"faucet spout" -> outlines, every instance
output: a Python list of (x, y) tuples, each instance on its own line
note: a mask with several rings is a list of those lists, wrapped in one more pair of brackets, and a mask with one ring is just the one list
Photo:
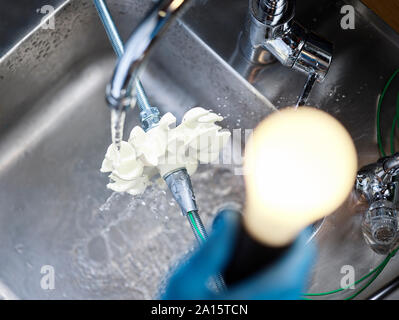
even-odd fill
[(111, 82), (107, 87), (106, 98), (108, 104), (111, 109), (125, 110), (136, 103), (136, 81), (139, 75), (141, 67), (159, 37), (166, 29), (176, 15), (190, 0), (159, 0), (150, 11), (131, 35), (125, 47), (125, 52), (118, 61)]

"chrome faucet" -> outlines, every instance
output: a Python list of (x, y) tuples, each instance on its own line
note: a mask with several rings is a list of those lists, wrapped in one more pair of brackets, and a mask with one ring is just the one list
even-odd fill
[[(119, 59), (111, 81), (107, 87), (106, 98), (108, 105), (111, 109), (125, 110), (136, 103), (138, 89), (136, 85), (138, 83), (139, 75), (142, 66), (160, 35), (167, 29), (168, 25), (172, 22), (176, 15), (190, 0), (160, 0), (154, 6), (147, 15), (133, 32), (125, 46), (124, 54)], [(148, 119), (151, 119), (151, 115), (147, 114)], [(158, 119), (158, 114), (153, 117)]]
[(398, 215), (399, 193), (399, 152), (391, 156), (382, 158), (375, 163), (367, 165), (358, 171), (355, 187), (356, 192), (368, 201), (369, 206), (363, 216), (362, 229), (364, 237), (367, 243), (376, 253), (383, 254), (387, 254), (396, 245), (399, 234)]
[(265, 66), (277, 60), (285, 66), (309, 75), (308, 81), (312, 85), (316, 80), (320, 82), (324, 80), (329, 69), (332, 59), (332, 44), (313, 33), (308, 31), (294, 20), (295, 12), (295, 0), (249, 0), (249, 9), (245, 29), (241, 34), (239, 40), (238, 47), (232, 61), (233, 66), (245, 77), (251, 82), (255, 80), (258, 72)]

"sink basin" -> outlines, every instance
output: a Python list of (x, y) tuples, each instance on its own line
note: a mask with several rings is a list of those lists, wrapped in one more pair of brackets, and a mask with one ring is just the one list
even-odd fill
[[(39, 29), (2, 58), (0, 66), (0, 150), (0, 201), (2, 209), (0, 216), (0, 295), (5, 298), (40, 299), (148, 299), (156, 297), (169, 272), (178, 261), (194, 248), (195, 242), (190, 226), (167, 191), (155, 186), (140, 197), (116, 194), (105, 188), (109, 178), (98, 170), (111, 140), (109, 111), (105, 103), (105, 87), (111, 76), (116, 60), (91, 1), (67, 1), (55, 15), (56, 30)], [(171, 111), (180, 119), (186, 110), (196, 106), (212, 109), (226, 117), (223, 126), (232, 130), (239, 127), (252, 128), (256, 119), (260, 120), (274, 110), (274, 106), (183, 24), (174, 23), (154, 52), (142, 80), (152, 103), (164, 111)], [(208, 227), (218, 207), (233, 200), (242, 203), (244, 198), (242, 177), (233, 173), (240, 165), (241, 157), (231, 165), (203, 166), (192, 179), (203, 220)], [(108, 1), (122, 35), (126, 37), (148, 8), (152, 1)], [(54, 267), (55, 285), (54, 290), (44, 290), (41, 285), (42, 267), (48, 265)], [(138, 110), (129, 112), (125, 137), (138, 122)]]
[[(116, 60), (91, 0), (72, 0), (63, 2), (55, 14), (55, 30), (36, 29), (0, 59), (0, 201), (2, 209), (0, 215), (0, 297), (30, 299), (150, 299), (158, 296), (169, 273), (195, 245), (191, 229), (167, 190), (154, 186), (138, 197), (113, 193), (105, 187), (108, 177), (98, 171), (110, 141), (110, 115), (105, 103), (105, 87), (111, 77)], [(267, 66), (253, 85), (246, 81), (228, 64), (246, 15), (247, 2), (239, 0), (197, 2), (165, 33), (154, 52), (141, 79), (152, 103), (165, 112), (170, 111), (180, 119), (185, 112), (196, 105), (208, 108), (226, 117), (222, 124), (244, 140), (244, 129), (252, 129), (262, 119), (279, 107), (294, 104), (304, 84), (305, 77), (277, 64)], [(342, 1), (312, 0), (298, 6), (298, 19), (336, 44), (335, 59), (325, 83), (316, 85), (311, 95), (310, 103), (333, 114), (348, 128), (358, 148), (360, 166), (378, 159), (375, 133), (375, 113), (377, 97), (386, 80), (397, 66), (397, 35), (389, 32), (379, 20), (363, 7), (357, 7), (357, 31), (346, 31), (339, 28), (339, 11)], [(357, 279), (383, 259), (365, 245), (360, 229), (361, 208), (352, 196), (343, 207), (327, 219), (316, 237), (320, 250), (310, 285), (310, 291), (327, 291), (340, 287), (342, 265), (353, 265)], [(245, 195), (242, 177), (238, 174), (241, 163), (241, 145), (233, 145), (231, 163), (203, 165), (192, 179), (201, 215), (208, 229), (218, 207), (232, 201), (243, 204)], [(125, 40), (151, 4), (151, 0), (107, 0), (122, 36)], [(395, 276), (398, 262), (395, 258), (371, 288), (363, 293), (363, 297)], [(50, 290), (42, 289), (42, 266), (53, 266), (56, 286)], [(388, 132), (394, 112), (393, 107), (383, 112), (383, 131)], [(126, 135), (138, 122), (138, 110), (128, 113)], [(309, 10), (316, 1), (318, 10)], [(393, 101), (394, 96), (387, 95), (387, 101)]]

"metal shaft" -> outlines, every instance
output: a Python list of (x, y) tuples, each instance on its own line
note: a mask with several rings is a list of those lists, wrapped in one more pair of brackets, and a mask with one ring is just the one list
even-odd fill
[(190, 0), (158, 0), (146, 16), (136, 28), (125, 45), (125, 52), (118, 61), (112, 79), (107, 88), (107, 92), (106, 97), (109, 107), (115, 109), (123, 109), (131, 104), (134, 97), (131, 96), (129, 91), (132, 84), (134, 84), (140, 72), (143, 63), (161, 35), (176, 17), (176, 15)]
[[(105, 0), (93, 0), (96, 8), (98, 12), (100, 18), (103, 24), (111, 44), (118, 58), (122, 57), (124, 53), (124, 46), (121, 38), (118, 32), (109, 10), (106, 4)], [(139, 79), (136, 82), (136, 86), (137, 104), (141, 111), (145, 111), (150, 112), (151, 108), (148, 98), (142, 85)]]
[(368, 297), (367, 300), (382, 300), (388, 296), (399, 288), (399, 277), (397, 277), (387, 284), (382, 288), (375, 293)]

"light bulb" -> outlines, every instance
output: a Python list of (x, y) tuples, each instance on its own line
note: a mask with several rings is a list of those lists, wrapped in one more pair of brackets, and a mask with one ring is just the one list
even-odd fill
[(321, 218), (332, 213), (342, 205), (352, 190), (357, 172), (357, 153), (353, 142), (349, 134), (342, 124), (326, 112), (310, 107), (300, 107), (299, 109), (285, 108), (267, 117), (255, 130), (248, 142), (245, 153), (244, 169), (247, 192), (247, 199), (244, 218), (244, 226), (254, 239), (268, 246), (283, 246), (291, 243), (302, 229)]

